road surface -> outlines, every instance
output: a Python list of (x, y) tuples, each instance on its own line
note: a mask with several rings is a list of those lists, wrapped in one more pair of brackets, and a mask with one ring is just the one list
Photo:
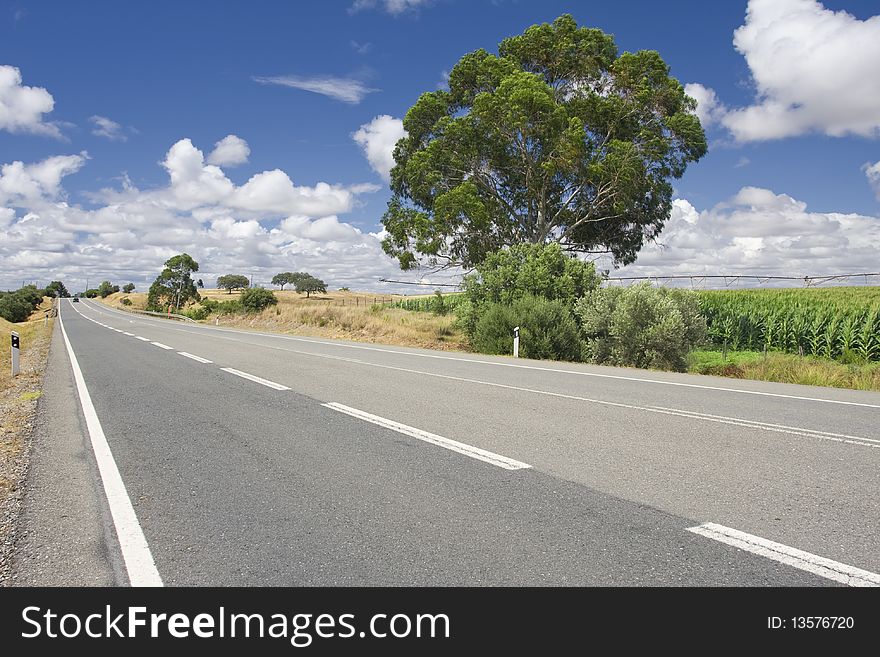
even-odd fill
[(18, 584), (313, 585), (831, 586), (880, 584), (880, 394), (843, 390), (431, 351), (260, 333), (168, 321), (112, 310), (95, 302), (63, 302), (50, 357), (15, 570)]

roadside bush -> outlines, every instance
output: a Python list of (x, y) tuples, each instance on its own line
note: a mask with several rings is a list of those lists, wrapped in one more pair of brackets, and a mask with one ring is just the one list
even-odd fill
[(236, 314), (242, 311), (242, 305), (238, 299), (232, 299), (224, 302), (217, 302), (217, 305), (215, 309), (216, 313), (220, 315), (229, 315)]
[(207, 297), (203, 297), (199, 303), (210, 312), (214, 312), (219, 308), (220, 304), (218, 301)]
[(490, 254), (477, 268), (477, 275), (466, 276), (463, 285), (466, 298), (475, 305), (486, 303), (510, 303), (519, 298), (529, 295), (550, 300), (559, 300), (571, 307), (577, 299), (598, 288), (601, 281), (592, 264), (567, 255), (558, 244), (519, 244)]
[(127, 298), (122, 298), (120, 301), (121, 304), (125, 306), (132, 306), (132, 302), (129, 298), (125, 297)]
[(199, 321), (206, 319), (210, 315), (210, 311), (205, 306), (194, 306), (187, 309), (180, 310), (180, 313), (194, 320)]
[(577, 326), (567, 306), (560, 300), (548, 300), (532, 296), (524, 296), (510, 303), (492, 303), (484, 305), (476, 322), (471, 344), (476, 351), (489, 354), (512, 354), (513, 328), (520, 326), (520, 355), (526, 358), (575, 361), (580, 359), (581, 345)]
[(706, 320), (700, 315), (697, 296), (688, 291), (653, 286), (647, 282), (626, 288), (616, 287), (598, 289), (578, 301), (575, 306), (575, 313), (579, 320), (585, 341), (584, 358), (594, 363), (682, 371), (687, 369), (687, 354), (706, 339)]
[(268, 307), (278, 303), (277, 299), (272, 291), (261, 288), (249, 288), (242, 292), (239, 299), (242, 308), (247, 312), (259, 312)]
[(34, 308), (24, 297), (20, 296), (16, 293), (4, 294), (0, 300), (0, 317), (8, 321), (13, 323), (26, 321)]

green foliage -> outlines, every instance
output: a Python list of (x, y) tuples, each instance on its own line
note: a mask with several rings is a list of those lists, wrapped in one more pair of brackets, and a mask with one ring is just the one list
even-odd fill
[(218, 277), (217, 282), (217, 287), (221, 289), (227, 289), (229, 294), (236, 289), (244, 289), (249, 287), (250, 281), (248, 277), (243, 275), (228, 274)]
[(14, 293), (8, 293), (0, 297), (0, 317), (10, 322), (25, 322), (35, 307), (24, 297)]
[(121, 304), (125, 306), (131, 306), (132, 304), (131, 300), (129, 298), (125, 297), (120, 300)]
[(134, 291), (136, 286), (132, 283), (128, 283), (122, 287), (122, 291), (127, 294), (132, 292)]
[(220, 305), (219, 301), (206, 297), (201, 299), (199, 303), (208, 310), (209, 313), (217, 310)]
[(191, 274), (198, 271), (199, 265), (192, 257), (184, 253), (172, 257), (165, 262), (165, 267), (150, 287), (148, 295), (147, 306), (149, 310), (164, 311), (168, 305), (173, 305), (177, 308), (185, 307), (190, 301), (198, 301), (200, 297), (192, 278)]
[[(400, 300), (392, 303), (390, 307), (419, 312), (435, 312), (440, 303), (437, 296), (437, 290), (434, 295), (429, 297), (420, 297)], [(441, 294), (442, 298), (442, 307), (445, 313), (456, 311), (467, 300), (462, 293)]]
[(272, 277), (271, 284), (280, 286), (282, 291), (287, 284), (295, 285), (296, 281), (309, 275), (301, 272), (300, 272), (281, 272)]
[(347, 287), (340, 287), (339, 290), (341, 292), (349, 292), (351, 288)]
[(46, 286), (44, 294), (45, 296), (61, 298), (68, 298), (71, 296), (62, 281), (52, 281)]
[(798, 354), (813, 355), (850, 362), (865, 362), (880, 361), (880, 287), (838, 288), (766, 289), (726, 291), (705, 291), (699, 293), (701, 311), (706, 316), (710, 341), (718, 346), (727, 343), (731, 348), (761, 351), (765, 349)]
[(655, 51), (618, 54), (613, 37), (597, 29), (581, 28), (569, 14), (549, 24), (536, 25), (500, 44), (497, 56), (481, 49), (463, 56), (450, 72), (449, 89), (424, 93), (404, 117), (405, 136), (396, 144), (391, 181), (392, 195), (382, 222), (389, 234), (382, 247), (406, 269), (416, 266), (422, 257), (432, 264), (475, 266), (500, 248), (520, 243), (563, 243), (570, 251), (611, 253), (618, 263), (632, 263), (643, 243), (658, 236), (671, 211), (672, 180), (681, 176), (689, 163), (700, 159), (707, 150), (705, 135), (694, 112), (695, 104)]
[(211, 311), (203, 305), (191, 306), (189, 308), (180, 310), (179, 313), (194, 320), (199, 321), (206, 319), (209, 316)]
[(490, 254), (477, 268), (477, 275), (466, 276), (464, 280), (465, 297), (475, 305), (490, 302), (510, 303), (516, 299), (528, 295), (540, 297), (551, 300), (559, 300), (570, 306), (579, 298), (598, 288), (601, 281), (592, 264), (567, 255), (558, 244), (519, 244)]
[(82, 294), (87, 298), (95, 298), (99, 296), (99, 290), (96, 288), (90, 288), (92, 289), (88, 289)]
[(105, 298), (111, 294), (118, 292), (120, 289), (118, 285), (114, 285), (109, 281), (104, 280), (97, 289), (98, 294), (101, 298)]
[(259, 312), (268, 307), (277, 304), (278, 300), (272, 291), (261, 288), (250, 288), (243, 291), (238, 299), (242, 308), (247, 312)]
[(688, 352), (704, 341), (706, 332), (705, 321), (700, 314), (697, 296), (689, 291), (652, 286), (646, 282), (628, 288), (614, 287), (597, 289), (576, 303), (575, 310), (585, 339), (584, 359), (600, 364), (686, 371)]
[(323, 281), (312, 276), (309, 274), (305, 273), (298, 276), (293, 282), (296, 292), (299, 293), (305, 292), (308, 299), (311, 293), (315, 292), (326, 293), (327, 291), (327, 286)]
[(489, 303), (484, 306), (475, 327), (471, 343), (476, 352), (492, 354), (512, 354), (513, 328), (520, 326), (520, 355), (525, 358), (578, 361), (581, 355), (581, 345), (576, 324), (567, 306), (561, 301), (553, 301), (531, 296), (524, 296), (509, 303)]

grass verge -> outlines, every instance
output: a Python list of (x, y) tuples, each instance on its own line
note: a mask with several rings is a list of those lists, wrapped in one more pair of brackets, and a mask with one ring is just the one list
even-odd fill
[(689, 356), (689, 372), (737, 378), (874, 391), (880, 391), (880, 363), (856, 364), (845, 364), (812, 356), (801, 356), (772, 352), (766, 354), (748, 351), (729, 351), (725, 359), (721, 351), (694, 351)]
[[(13, 324), (0, 318), (0, 586), (5, 585), (9, 577), (9, 562), (13, 541), (13, 534), (21, 504), (21, 496), (27, 468), (28, 448), (37, 407), (37, 401), (41, 394), (43, 372), (45, 368), (54, 322), (53, 318), (44, 326), (43, 312), (52, 305), (45, 300), (27, 322)], [(19, 333), (21, 344), (20, 375), (13, 378), (11, 374), (11, 346), (10, 334), (13, 330)]]

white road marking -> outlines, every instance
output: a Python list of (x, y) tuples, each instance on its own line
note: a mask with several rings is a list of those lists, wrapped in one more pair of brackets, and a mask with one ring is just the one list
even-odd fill
[(533, 467), (528, 464), (450, 439), (353, 408), (333, 402), (322, 404), (322, 406), (377, 425), (437, 446), (477, 459), (504, 469), (511, 470), (527, 469)]
[(290, 390), (289, 387), (279, 384), (257, 376), (250, 374), (231, 368), (221, 368), (221, 370), (252, 381), (277, 390)]
[(835, 561), (807, 552), (718, 524), (707, 522), (695, 527), (687, 528), (688, 531), (750, 552), (849, 586), (860, 587), (880, 587), (880, 575)]
[(151, 344), (166, 350), (174, 350), (172, 349), (174, 348), (159, 342), (151, 341)]
[(196, 361), (205, 364), (211, 364), (212, 361), (190, 353), (181, 351), (182, 352), (176, 352), (180, 355)]
[(136, 339), (147, 342), (150, 342), (149, 338), (148, 338), (141, 336), (136, 336), (135, 335)]
[[(189, 328), (167, 327), (175, 330), (189, 333), (220, 332), (236, 333), (250, 336), (254, 335), (276, 339), (317, 344), (335, 347), (387, 353), (399, 355), (484, 365), (496, 367), (504, 367), (579, 376), (601, 378), (709, 390), (739, 394), (763, 396), (811, 402), (835, 404), (880, 409), (880, 404), (832, 399), (752, 390), (748, 390), (702, 384), (652, 379), (638, 377), (572, 370), (514, 363), (492, 361), (465, 357), (420, 353), (363, 345), (347, 344), (292, 336), (267, 333), (256, 331), (245, 331), (234, 329), (201, 325)], [(149, 322), (163, 322), (167, 320), (145, 318)], [(124, 315), (123, 311), (107, 308), (111, 312)], [(311, 352), (296, 352), (317, 356), (322, 356)]]
[(131, 337), (135, 337), (135, 334), (128, 332), (123, 331), (123, 333), (127, 336)]
[(131, 586), (163, 586), (162, 580), (156, 568), (155, 563), (97, 415), (76, 357), (59, 313), (59, 323), (73, 371), (75, 381), (91, 442), (130, 582)]

